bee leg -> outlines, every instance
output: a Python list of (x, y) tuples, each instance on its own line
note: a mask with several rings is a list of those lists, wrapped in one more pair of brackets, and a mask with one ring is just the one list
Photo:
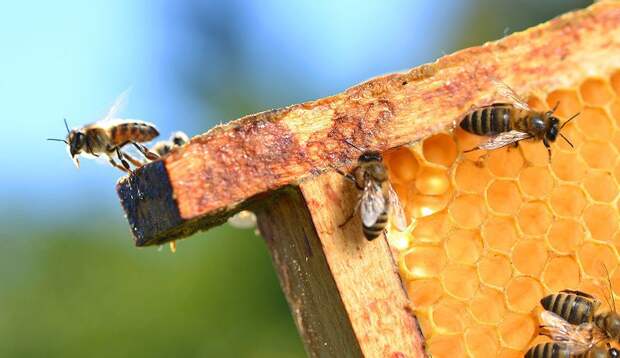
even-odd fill
[(122, 154), (124, 158), (130, 162), (132, 164), (137, 167), (143, 166), (145, 163), (135, 158), (127, 153), (121, 151)]
[(123, 166), (119, 165), (111, 156), (108, 156), (108, 160), (111, 165), (115, 167), (124, 172), (130, 173), (131, 171)]
[(124, 168), (127, 169), (128, 172), (131, 172), (130, 166), (128, 162), (124, 159), (123, 153), (121, 152), (119, 147), (118, 146), (115, 150), (118, 158), (121, 162)]
[(546, 137), (544, 138), (543, 139), (543, 143), (545, 146), (548, 152), (549, 163), (551, 163), (551, 152), (550, 145)]
[(357, 212), (360, 206), (361, 202), (361, 200), (358, 200), (356, 205), (354, 209), (344, 222), (337, 226), (340, 228), (344, 227), (355, 215)]
[(150, 160), (155, 160), (159, 159), (159, 156), (156, 154), (152, 152), (145, 146), (135, 142), (131, 142), (145, 157), (146, 158)]
[(357, 185), (357, 183), (353, 175), (349, 173), (345, 173), (339, 169), (334, 166), (330, 166), (332, 165), (329, 166), (337, 172), (337, 173), (341, 175), (346, 179)]

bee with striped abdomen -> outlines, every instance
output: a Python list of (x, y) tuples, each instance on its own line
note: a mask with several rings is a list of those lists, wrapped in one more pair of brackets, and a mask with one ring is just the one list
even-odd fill
[(588, 322), (577, 325), (570, 323), (555, 313), (546, 310), (541, 312), (540, 316), (541, 324), (540, 334), (547, 336), (553, 341), (539, 344), (529, 349), (524, 356), (527, 358), (567, 358), (571, 357), (594, 358), (615, 358), (620, 357), (620, 352), (616, 349), (611, 347), (608, 342), (608, 338), (605, 333), (592, 323)]
[(468, 152), (479, 149), (491, 150), (506, 146), (527, 139), (542, 141), (547, 150), (551, 161), (551, 155), (550, 142), (554, 142), (559, 134), (573, 148), (572, 144), (561, 132), (562, 128), (580, 113), (574, 115), (561, 125), (559, 118), (553, 115), (558, 106), (550, 111), (543, 112), (532, 110), (527, 103), (520, 98), (512, 89), (502, 82), (495, 80), (493, 82), (501, 95), (509, 99), (511, 103), (497, 103), (476, 108), (466, 114), (460, 122), (460, 126), (463, 130), (476, 135), (490, 137), (490, 139), (477, 147), (464, 152)]
[[(66, 144), (70, 155), (75, 164), (79, 168), (79, 155), (98, 157), (102, 155), (107, 156), (110, 164), (126, 173), (131, 171), (129, 162), (139, 168), (143, 163), (121, 150), (127, 143), (135, 146), (148, 160), (157, 160), (159, 156), (152, 152), (141, 143), (150, 141), (160, 134), (153, 124), (139, 120), (127, 119), (118, 119), (114, 117), (124, 101), (127, 92), (123, 92), (109, 110), (106, 116), (101, 120), (83, 127), (70, 130), (65, 119), (65, 126), (68, 133), (66, 139), (47, 138), (49, 140), (60, 141)], [(115, 156), (123, 165), (118, 164), (114, 159)]]
[(620, 316), (616, 311), (614, 302), (612, 297), (610, 302), (611, 310), (596, 313), (602, 303), (592, 296), (584, 292), (569, 290), (563, 290), (558, 293), (549, 295), (541, 299), (541, 304), (545, 310), (549, 311), (561, 317), (571, 324), (579, 325), (585, 323), (592, 323), (601, 330), (602, 330), (609, 339), (620, 342)]
[(352, 173), (345, 173), (336, 168), (336, 171), (355, 184), (358, 190), (363, 191), (351, 215), (339, 226), (342, 227), (348, 223), (359, 209), (361, 214), (363, 232), (366, 239), (370, 241), (378, 237), (384, 230), (388, 221), (388, 216), (391, 212), (394, 218), (394, 223), (399, 230), (404, 231), (406, 228), (406, 221), (402, 207), (394, 190), (389, 182), (387, 171), (383, 163), (383, 159), (381, 153), (377, 151), (363, 150), (346, 140), (346, 143), (362, 152), (358, 159), (358, 165), (353, 169)]

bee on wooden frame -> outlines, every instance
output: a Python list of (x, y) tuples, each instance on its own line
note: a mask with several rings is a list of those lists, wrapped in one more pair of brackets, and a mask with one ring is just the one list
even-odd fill
[(560, 125), (560, 120), (554, 115), (557, 105), (550, 111), (543, 112), (534, 110), (507, 85), (499, 80), (492, 81), (500, 94), (508, 99), (510, 103), (496, 103), (486, 106), (478, 107), (467, 113), (460, 122), (460, 126), (463, 130), (476, 135), (490, 137), (487, 141), (472, 149), (464, 152), (468, 152), (480, 149), (489, 150), (500, 148), (512, 144), (516, 145), (520, 140), (531, 139), (537, 141), (542, 141), (548, 152), (550, 162), (551, 154), (550, 143), (555, 141), (559, 134), (572, 148), (572, 144), (561, 132), (562, 128), (580, 114), (576, 114)]
[(377, 151), (364, 150), (347, 141), (344, 142), (361, 152), (357, 165), (351, 173), (345, 173), (334, 167), (336, 171), (355, 184), (356, 188), (362, 192), (354, 209), (348, 218), (338, 226), (342, 227), (348, 223), (359, 209), (361, 215), (363, 232), (367, 240), (371, 241), (378, 237), (384, 230), (388, 221), (388, 214), (392, 214), (396, 228), (403, 232), (406, 228), (406, 221), (403, 209), (397, 196), (388, 179), (388, 173), (383, 163), (383, 159), (381, 153)]
[[(75, 165), (79, 168), (79, 155), (90, 157), (97, 157), (105, 155), (111, 165), (125, 172), (131, 172), (130, 161), (136, 168), (144, 164), (121, 149), (130, 143), (149, 160), (154, 160), (160, 158), (141, 143), (150, 141), (160, 134), (153, 124), (138, 120), (116, 118), (116, 114), (126, 99), (127, 91), (121, 94), (110, 108), (104, 118), (94, 123), (75, 129), (69, 129), (66, 119), (64, 123), (68, 133), (65, 139), (48, 138), (48, 140), (64, 142)], [(116, 163), (114, 156), (122, 163)]]

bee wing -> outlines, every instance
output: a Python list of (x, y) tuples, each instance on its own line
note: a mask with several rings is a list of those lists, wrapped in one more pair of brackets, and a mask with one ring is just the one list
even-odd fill
[(492, 81), (497, 90), (499, 94), (511, 100), (511, 104), (513, 104), (516, 108), (529, 111), (531, 110), (530, 106), (511, 88), (507, 84), (502, 81), (497, 79), (493, 79)]
[(119, 95), (109, 109), (105, 116), (98, 121), (101, 122), (108, 121), (114, 119), (122, 108), (124, 108), (127, 102), (129, 94), (132, 88), (128, 88)]
[(389, 190), (389, 198), (390, 202), (391, 214), (393, 215), (394, 223), (396, 227), (399, 231), (405, 231), (407, 228), (407, 224), (405, 214), (398, 197), (392, 186), (388, 182)]
[(487, 141), (479, 145), (476, 149), (483, 149), (488, 150), (500, 148), (513, 143), (517, 142), (521, 140), (533, 137), (529, 134), (521, 131), (511, 130), (513, 131), (504, 132), (492, 137)]
[(360, 211), (361, 209), (361, 216), (363, 223), (366, 227), (370, 227), (374, 225), (379, 217), (385, 209), (385, 199), (381, 189), (381, 185), (371, 181), (367, 181), (362, 195)]
[(598, 341), (593, 338), (598, 335), (596, 327), (590, 323), (582, 324), (577, 326), (569, 323), (561, 317), (552, 312), (544, 310), (540, 315), (541, 327), (540, 334), (550, 337), (554, 342), (564, 342), (571, 347), (571, 352), (576, 354), (590, 349)]

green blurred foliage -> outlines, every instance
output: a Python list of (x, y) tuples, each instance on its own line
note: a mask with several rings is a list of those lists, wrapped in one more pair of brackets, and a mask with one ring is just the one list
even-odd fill
[(121, 356), (170, 357), (286, 357), (303, 356), (303, 350), (262, 239), (247, 231), (235, 230), (225, 226), (178, 243), (177, 253), (171, 253), (168, 247), (139, 249), (133, 248), (127, 232), (92, 231), (67, 228), (29, 238), (22, 237), (5, 244), (0, 255), (0, 308), (0, 357), (117, 357)]

